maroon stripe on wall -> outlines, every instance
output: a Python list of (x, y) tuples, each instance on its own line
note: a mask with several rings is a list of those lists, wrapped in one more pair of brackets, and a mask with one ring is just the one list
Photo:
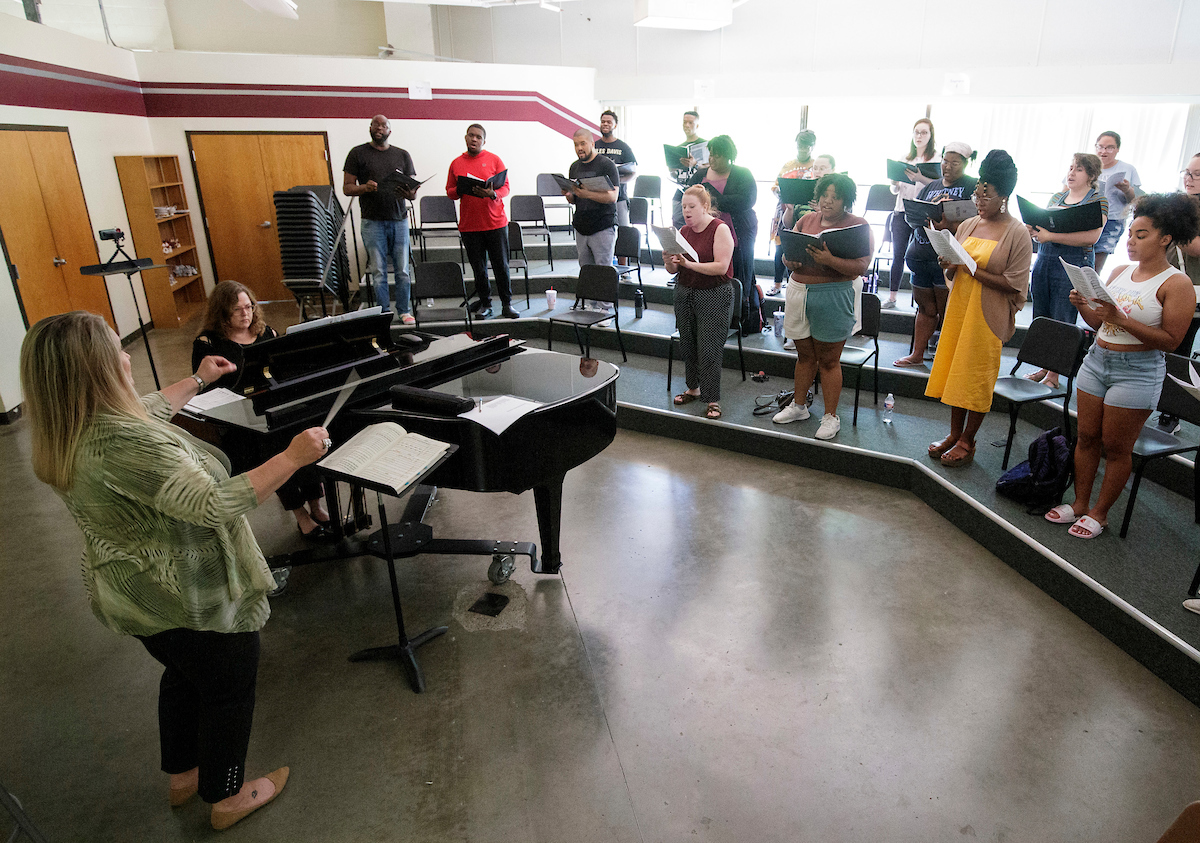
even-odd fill
[[(76, 111), (176, 118), (200, 117), (233, 118), (257, 117), (290, 119), (368, 119), (379, 112), (399, 120), (441, 120), (538, 122), (569, 138), (582, 123), (598, 133), (596, 125), (535, 92), (501, 92), (455, 89), (435, 89), (437, 100), (409, 100), (406, 88), (352, 87), (194, 83), (136, 82), (0, 54), (0, 104)], [(24, 68), (34, 73), (14, 72), (13, 68)]]

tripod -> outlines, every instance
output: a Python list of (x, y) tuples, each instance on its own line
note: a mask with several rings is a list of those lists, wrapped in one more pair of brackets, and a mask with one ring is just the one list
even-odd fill
[[(151, 258), (135, 259), (126, 253), (121, 244), (125, 236), (119, 228), (100, 231), (100, 239), (108, 239), (113, 241), (115, 252), (105, 263), (81, 267), (80, 274), (91, 276), (104, 276), (122, 274), (126, 276), (137, 315), (140, 332), (143, 340), (156, 389), (162, 389), (152, 353), (145, 325), (138, 302), (132, 279), (133, 275), (145, 269), (167, 268), (166, 265), (155, 265)], [(124, 257), (124, 261), (116, 261), (118, 255)]]

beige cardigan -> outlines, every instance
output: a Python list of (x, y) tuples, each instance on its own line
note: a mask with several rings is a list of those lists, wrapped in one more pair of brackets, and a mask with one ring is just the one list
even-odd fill
[[(982, 310), (988, 326), (1003, 343), (1015, 334), (1015, 316), (1023, 307), (1027, 299), (1032, 253), (1032, 242), (1025, 225), (1021, 220), (1013, 218), (991, 254), (985, 267), (987, 271), (1003, 275), (1012, 288), (1008, 293), (982, 284)], [(959, 226), (956, 236), (960, 243), (965, 241), (983, 220), (976, 216), (966, 220)], [(946, 271), (947, 281), (953, 281), (953, 272)]]

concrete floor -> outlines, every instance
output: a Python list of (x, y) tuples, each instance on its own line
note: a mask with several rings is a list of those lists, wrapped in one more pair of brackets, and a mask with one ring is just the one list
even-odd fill
[[(521, 568), (502, 590), (512, 601), (494, 624), (465, 611), (488, 588), (485, 559), (417, 557), (399, 567), (409, 630), (447, 622), (451, 632), (420, 650), (429, 691), (415, 696), (394, 664), (350, 664), (345, 656), (394, 635), (384, 565), (370, 559), (295, 570), (264, 631), (258, 707), (248, 766), (252, 775), (290, 763), (294, 776), (278, 802), (224, 834), (226, 838), (260, 841), (721, 841), (1154, 840), (1200, 791), (1198, 710), (1140, 665), (907, 492), (676, 441), (620, 431), (613, 446), (566, 478), (562, 576), (541, 577)], [(7, 621), (0, 629), (1, 776), (50, 840), (196, 840), (214, 836), (200, 802), (172, 812), (157, 765), (156, 666), (136, 642), (108, 633), (90, 616), (77, 570), (82, 540), (54, 494), (31, 477), (26, 426), (0, 427), (1, 503), (8, 516), (0, 557)], [(532, 497), (443, 491), (429, 519), (440, 536), (536, 539)], [(252, 515), (255, 530), (268, 554), (293, 547), (295, 528), (273, 500)], [(164, 380), (186, 374), (189, 335), (180, 330), (155, 337)]]

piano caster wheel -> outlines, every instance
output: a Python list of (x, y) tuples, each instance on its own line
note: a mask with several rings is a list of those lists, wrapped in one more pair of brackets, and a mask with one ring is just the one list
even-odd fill
[(507, 554), (497, 554), (494, 555), (488, 571), (488, 578), (494, 584), (499, 585), (508, 581), (515, 568), (515, 556)]
[(287, 590), (289, 577), (291, 572), (291, 566), (271, 570), (276, 583), (276, 587), (267, 593), (268, 598), (281, 596)]

